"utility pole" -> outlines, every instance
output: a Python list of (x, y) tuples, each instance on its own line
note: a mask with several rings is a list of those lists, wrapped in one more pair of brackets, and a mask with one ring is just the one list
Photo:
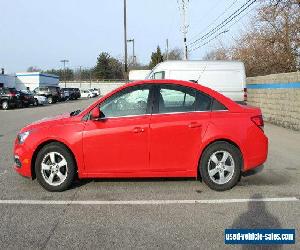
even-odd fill
[(132, 61), (134, 66), (135, 62), (135, 46), (134, 39), (128, 39), (127, 42), (132, 42), (133, 44), (133, 60)]
[(128, 72), (127, 57), (127, 31), (126, 16), (126, 0), (124, 0), (124, 55), (125, 67), (125, 71), (126, 77), (127, 79)]
[(166, 60), (168, 60), (169, 56), (169, 48), (168, 39), (166, 39)]
[(187, 40), (186, 36), (188, 31), (188, 26), (189, 26), (186, 21), (187, 17), (186, 19), (188, 4), (189, 0), (177, 0), (178, 4), (179, 4), (179, 8), (182, 20), (181, 31), (183, 35), (183, 46), (184, 60), (186, 60), (188, 59), (187, 46)]
[(66, 71), (65, 66), (67, 62), (68, 64), (69, 60), (63, 59), (64, 60), (59, 61), (63, 63), (63, 67), (64, 71), (63, 70), (64, 74), (63, 72), (64, 78), (63, 76), (65, 83), (65, 89), (66, 87)]
[(90, 81), (90, 87), (91, 89), (92, 81), (92, 73), (90, 69), (89, 73)]
[(81, 83), (82, 85), (81, 80), (81, 70), (82, 66), (79, 66), (79, 75), (80, 87), (81, 90)]

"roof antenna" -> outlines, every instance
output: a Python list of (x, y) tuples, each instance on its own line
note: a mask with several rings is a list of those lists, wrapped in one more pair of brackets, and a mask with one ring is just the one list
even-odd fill
[(194, 82), (199, 83), (199, 81), (206, 69), (208, 64), (208, 61), (206, 61), (205, 65), (202, 71), (203, 72), (200, 72), (198, 79)]

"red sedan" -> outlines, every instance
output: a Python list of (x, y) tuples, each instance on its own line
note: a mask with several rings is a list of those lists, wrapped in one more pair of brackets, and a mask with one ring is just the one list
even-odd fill
[(260, 109), (252, 107), (240, 105), (217, 92), (195, 83), (171, 80), (149, 80), (129, 83), (106, 95), (84, 110), (75, 112), (36, 122), (27, 126), (21, 130), (16, 139), (14, 148), (15, 170), (23, 176), (36, 178), (43, 187), (50, 191), (62, 191), (70, 187), (75, 177), (84, 178), (122, 178), (155, 177), (194, 177), (204, 181), (210, 188), (220, 191), (227, 190), (236, 185), (242, 175), (249, 175), (261, 170), (262, 164), (266, 161), (268, 148), (268, 140), (263, 131), (264, 125)]

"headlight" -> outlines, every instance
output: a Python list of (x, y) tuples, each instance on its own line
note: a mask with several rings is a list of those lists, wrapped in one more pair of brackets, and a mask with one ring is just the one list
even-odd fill
[(24, 143), (24, 142), (29, 135), (30, 133), (30, 131), (25, 131), (27, 132), (19, 133), (18, 136), (18, 140), (20, 144)]

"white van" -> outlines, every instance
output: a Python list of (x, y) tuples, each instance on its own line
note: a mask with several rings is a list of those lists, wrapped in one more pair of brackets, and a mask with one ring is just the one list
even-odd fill
[(157, 64), (145, 79), (171, 79), (193, 81), (213, 89), (219, 92), (237, 102), (243, 103), (247, 99), (246, 88), (246, 78), (244, 64), (238, 61), (167, 61)]
[(129, 79), (130, 81), (139, 80), (144, 80), (146, 77), (151, 71), (152, 70), (130, 70), (129, 73)]

